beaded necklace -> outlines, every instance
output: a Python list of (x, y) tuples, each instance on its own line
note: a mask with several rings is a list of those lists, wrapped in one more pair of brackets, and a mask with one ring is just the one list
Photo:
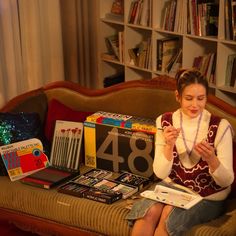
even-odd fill
[(194, 140), (193, 145), (191, 150), (189, 149), (186, 141), (185, 134), (183, 127), (183, 118), (182, 111), (180, 111), (180, 126), (183, 138), (183, 142), (186, 150), (189, 156), (191, 155), (193, 148), (195, 145), (199, 131), (201, 119), (202, 119), (202, 113), (201, 113), (199, 118), (198, 121), (196, 134)]

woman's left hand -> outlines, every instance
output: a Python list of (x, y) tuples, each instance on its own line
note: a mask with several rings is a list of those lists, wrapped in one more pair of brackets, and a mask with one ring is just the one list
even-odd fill
[(204, 140), (200, 142), (201, 143), (196, 144), (194, 148), (199, 154), (201, 156), (203, 160), (208, 161), (206, 162), (213, 160), (211, 159), (216, 157), (215, 153), (215, 149), (207, 142)]
[(204, 140), (199, 143), (195, 145), (194, 149), (198, 152), (202, 159), (207, 162), (213, 172), (219, 165), (219, 161), (215, 153), (215, 148), (210, 145), (207, 141)]

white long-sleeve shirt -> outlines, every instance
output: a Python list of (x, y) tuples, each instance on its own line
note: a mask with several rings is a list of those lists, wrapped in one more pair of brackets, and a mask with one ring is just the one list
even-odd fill
[[(220, 162), (219, 166), (213, 173), (209, 172), (217, 184), (222, 187), (227, 187), (227, 188), (219, 192), (213, 194), (206, 197), (206, 199), (217, 200), (222, 200), (226, 198), (230, 192), (231, 188), (230, 187), (234, 179), (233, 164), (232, 135), (232, 131), (230, 125), (228, 121), (223, 118), (220, 122), (216, 136), (214, 144), (216, 149), (217, 156)], [(204, 110), (202, 116), (199, 128), (198, 130), (198, 125), (199, 117), (194, 118), (190, 118), (183, 114), (182, 125), (184, 130), (184, 134), (187, 146), (190, 150), (193, 148), (195, 136), (197, 135), (196, 143), (200, 142), (207, 137), (208, 128), (211, 114), (206, 110)], [(163, 179), (167, 179), (172, 169), (173, 159), (169, 161), (164, 157), (163, 151), (165, 143), (164, 137), (162, 131), (157, 130), (156, 136), (155, 147), (155, 156), (153, 164), (153, 168), (154, 172), (158, 178)], [(185, 146), (182, 133), (180, 132), (179, 138), (177, 138), (176, 144), (176, 148), (179, 155), (180, 160), (183, 165), (188, 168), (192, 167), (198, 162), (201, 157), (195, 152), (193, 151), (191, 155), (189, 156), (186, 151), (186, 146)], [(173, 113), (172, 118), (174, 128), (180, 128), (180, 114), (181, 110), (179, 109)], [(159, 116), (156, 121), (157, 128), (161, 128), (161, 116)]]

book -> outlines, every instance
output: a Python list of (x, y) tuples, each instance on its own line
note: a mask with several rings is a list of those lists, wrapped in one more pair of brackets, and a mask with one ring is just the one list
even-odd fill
[(119, 43), (119, 38), (118, 34), (113, 34), (115, 35), (111, 35), (105, 38), (105, 41), (107, 45), (109, 53), (113, 53), (116, 57), (119, 61), (120, 60), (120, 56)]
[(206, 35), (209, 36), (217, 36), (218, 34), (218, 27), (219, 9), (219, 3), (206, 3)]
[(108, 13), (105, 14), (105, 18), (109, 20), (117, 21), (122, 22), (124, 21), (124, 15), (117, 14), (108, 12)]
[(135, 23), (134, 22), (138, 7), (139, 3), (139, 1), (137, 0), (133, 0), (135, 1), (132, 1), (130, 6), (129, 15), (128, 22), (131, 24)]
[(76, 122), (57, 120), (55, 126), (53, 139), (51, 152), (50, 157), (50, 161), (47, 167), (40, 171), (34, 174), (31, 174), (21, 180), (22, 183), (31, 185), (42, 188), (49, 189), (69, 180), (80, 174), (79, 169), (80, 156), (80, 152), (83, 134), (83, 122)]
[(42, 142), (38, 139), (34, 138), (1, 146), (0, 149), (1, 156), (6, 169), (8, 174), (11, 181), (19, 180), (49, 166), (49, 161), (47, 156), (43, 152), (43, 147)]
[(225, 82), (225, 86), (230, 86), (231, 82), (232, 73), (235, 57), (236, 59), (236, 54), (230, 54), (229, 56), (228, 54), (227, 63), (226, 69)]
[(175, 75), (182, 66), (182, 49), (180, 48), (178, 53), (173, 63), (174, 64), (172, 64), (170, 69), (168, 68), (166, 69), (169, 69), (169, 74), (174, 75)]
[(107, 60), (116, 60), (117, 59), (115, 55), (111, 53), (102, 53), (101, 55), (102, 59)]
[(234, 86), (236, 79), (236, 58), (234, 58), (233, 61), (232, 69), (231, 73), (229, 86), (231, 87), (235, 87)]
[(216, 68), (216, 56), (215, 54), (213, 61), (211, 70), (210, 75), (209, 82), (213, 84), (215, 84), (215, 80)]
[(175, 62), (177, 62), (179, 58), (182, 54), (182, 50), (183, 49), (179, 48), (177, 53), (174, 55), (172, 57), (166, 66), (166, 71), (169, 72), (170, 72)]
[(119, 31), (118, 34), (119, 48), (119, 60), (122, 64), (124, 61), (124, 53), (123, 49), (124, 39), (124, 33), (123, 31)]
[(150, 4), (151, 6), (150, 0), (143, 0), (143, 4), (142, 9), (140, 20), (140, 25), (145, 26), (149, 26), (150, 24), (150, 18), (151, 20), (150, 13), (151, 15), (150, 10)]
[(206, 77), (208, 81), (209, 82), (210, 82), (211, 76), (212, 68), (214, 64), (215, 59), (216, 61), (215, 53), (210, 53), (210, 59), (208, 67), (206, 73)]
[(179, 39), (178, 37), (174, 37), (172, 38), (167, 38), (157, 39), (157, 70), (161, 71), (162, 72), (166, 72), (168, 64), (172, 57), (178, 53), (179, 49)]
[(232, 11), (231, 13), (231, 8), (230, 1), (232, 0), (226, 0), (225, 3), (224, 9), (225, 17), (224, 21), (225, 31), (225, 39), (227, 40), (231, 40), (233, 38), (232, 33), (232, 23), (231, 19), (232, 15), (231, 17)]
[(161, 184), (157, 184), (154, 190), (147, 190), (141, 193), (141, 196), (147, 198), (157, 201), (167, 204), (186, 209), (189, 209), (196, 204), (202, 200), (203, 198), (198, 194), (187, 192), (180, 188), (175, 187), (171, 185), (165, 186)]

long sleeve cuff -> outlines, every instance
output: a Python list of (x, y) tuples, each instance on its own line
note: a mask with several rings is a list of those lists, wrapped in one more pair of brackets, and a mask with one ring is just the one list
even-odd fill
[(217, 184), (222, 187), (227, 187), (231, 185), (233, 183), (234, 179), (234, 174), (230, 171), (228, 171), (221, 163), (218, 168), (212, 173), (210, 171), (210, 173), (214, 179)]

